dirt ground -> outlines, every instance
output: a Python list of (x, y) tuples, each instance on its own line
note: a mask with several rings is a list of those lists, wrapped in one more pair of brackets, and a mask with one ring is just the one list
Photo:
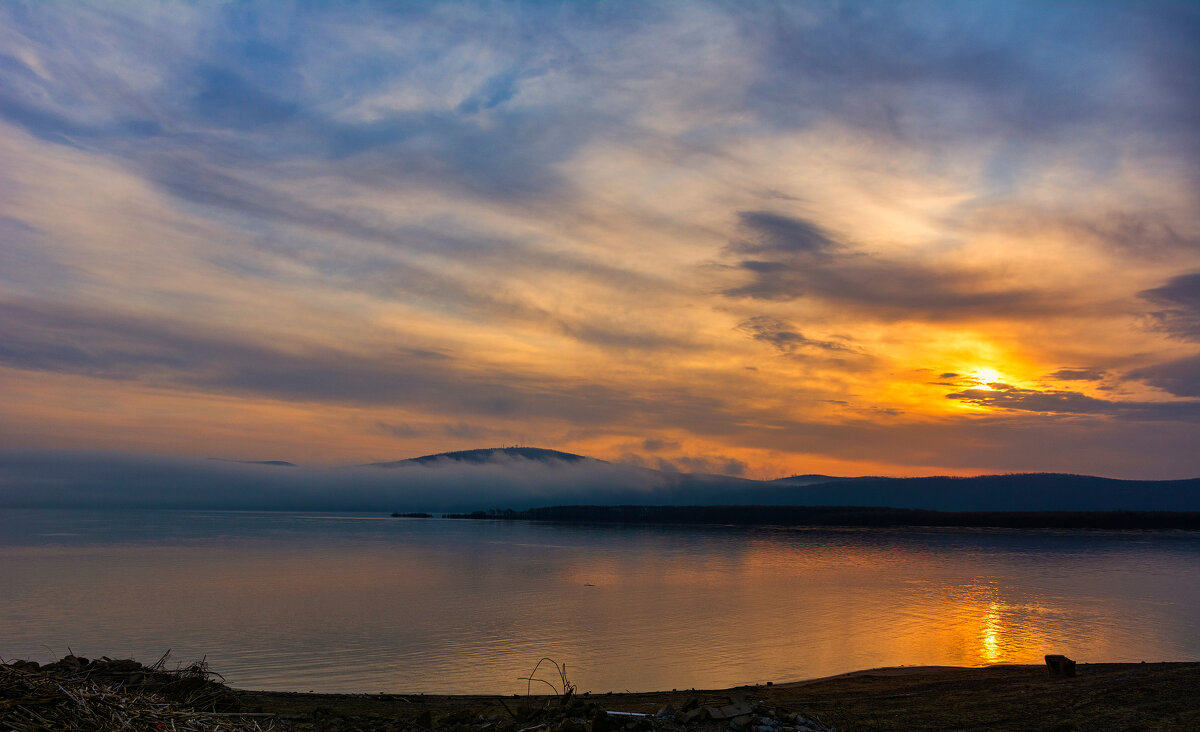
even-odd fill
[[(1200, 730), (1200, 663), (1160, 663), (1156, 664), (1079, 664), (1076, 678), (1051, 678), (1044, 666), (997, 666), (979, 669), (932, 667), (879, 669), (808, 681), (716, 691), (580, 695), (569, 712), (555, 712), (562, 704), (554, 697), (439, 696), (425, 695), (345, 695), (236, 691), (243, 710), (275, 714), (288, 728), (322, 730), (393, 730), (426, 729), (467, 730), (574, 730), (578, 732), (625, 729), (738, 729), (739, 720), (705, 720), (702, 713), (694, 724), (683, 724), (684, 710), (727, 705), (739, 697), (776, 721), (774, 729), (805, 729), (803, 721), (788, 722), (789, 715), (807, 721), (808, 729), (920, 731), (924, 730)], [(666, 715), (642, 718), (607, 716), (608, 710), (656, 715), (666, 707)], [(759, 722), (739, 722), (748, 730)]]

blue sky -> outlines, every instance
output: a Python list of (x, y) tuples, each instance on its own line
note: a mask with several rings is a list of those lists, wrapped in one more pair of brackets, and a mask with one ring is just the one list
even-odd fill
[(1200, 475), (1200, 223), (1197, 204), (1200, 135), (1200, 11), (1194, 3), (552, 3), (6, 2), (0, 3), (0, 442), (14, 450), (82, 449), (342, 464), (493, 444), (538, 444), (647, 466), (771, 477), (795, 472), (919, 474), (1056, 469), (1136, 478)]

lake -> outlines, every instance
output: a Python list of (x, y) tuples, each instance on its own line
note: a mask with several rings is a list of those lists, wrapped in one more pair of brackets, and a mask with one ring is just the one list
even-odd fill
[(1040, 663), (1044, 653), (1063, 653), (1081, 662), (1200, 660), (1200, 532), (595, 526), (383, 517), (375, 515), (253, 512), (0, 510), (0, 658), (49, 661), (68, 653), (154, 661), (168, 648), (181, 664), (203, 657), (236, 688), (338, 692), (524, 693), (526, 676), (543, 655), (564, 663), (581, 692), (708, 688), (817, 677), (878, 666)]

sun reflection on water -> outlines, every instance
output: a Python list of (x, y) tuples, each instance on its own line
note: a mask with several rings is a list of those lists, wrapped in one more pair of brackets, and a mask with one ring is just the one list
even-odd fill
[(999, 638), (1002, 632), (1000, 605), (994, 601), (989, 603), (988, 608), (983, 618), (981, 632), (980, 656), (988, 663), (997, 663), (1004, 659)]
[[(1196, 657), (1200, 588), (1195, 574), (1200, 537), (1134, 539), (1122, 535), (984, 531), (611, 528), (411, 521), (360, 531), (343, 520), (285, 519), (291, 533), (256, 528), (272, 517), (218, 517), (219, 538), (148, 543), (67, 537), (19, 544), (0, 531), (0, 625), (6, 651), (42, 661), (67, 644), (88, 655), (120, 652), (147, 658), (170, 642), (179, 654), (206, 655), (239, 685), (286, 689), (509, 693), (525, 690), (513, 681), (544, 654), (567, 661), (583, 690), (717, 688), (765, 680), (797, 680), (885, 666), (1040, 663), (1043, 654), (1063, 652), (1086, 661)], [(33, 533), (82, 532), (59, 517), (21, 514)], [(187, 531), (198, 515), (184, 512), (158, 518), (175, 533)]]
[(954, 615), (958, 618), (963, 639), (971, 639), (963, 650), (964, 660), (981, 665), (1004, 663), (1028, 663), (1036, 660), (1044, 651), (1046, 638), (1038, 618), (1045, 613), (1035, 604), (1004, 602), (997, 587), (989, 585), (973, 585), (953, 600), (957, 607)]

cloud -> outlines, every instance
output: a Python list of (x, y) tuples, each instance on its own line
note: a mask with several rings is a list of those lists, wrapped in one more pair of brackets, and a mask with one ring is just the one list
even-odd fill
[(612, 424), (645, 419), (657, 424), (727, 425), (731, 419), (721, 399), (689, 391), (688, 386), (648, 387), (632, 391), (592, 382), (498, 368), (486, 369), (450, 354), (418, 348), (397, 347), (363, 352), (295, 342), (280, 346), (218, 328), (114, 312), (87, 311), (63, 306), (40, 306), (0, 301), (0, 363), (19, 369), (139, 382), (184, 391), (219, 393), (302, 402), (323, 402), (374, 407), (386, 405), (417, 407), (444, 415), (473, 415), (508, 419), (543, 418), (569, 420), (578, 425)]
[(759, 315), (740, 322), (737, 328), (755, 340), (767, 343), (782, 352), (791, 354), (802, 348), (815, 348), (830, 351), (854, 351), (851, 347), (836, 341), (813, 340), (806, 337), (787, 321), (769, 316)]
[(668, 473), (690, 473), (710, 475), (741, 476), (746, 473), (748, 466), (745, 462), (734, 458), (724, 458), (713, 456), (701, 456), (684, 455), (667, 458), (656, 455), (651, 462), (655, 469)]
[(214, 66), (200, 66), (194, 70), (198, 88), (191, 100), (190, 111), (193, 116), (215, 126), (236, 130), (245, 130), (270, 125), (278, 125), (297, 118), (303, 113), (300, 105), (281, 99), (277, 95), (256, 87), (240, 75), (228, 69)]
[(739, 212), (739, 227), (745, 235), (731, 243), (726, 253), (739, 258), (734, 266), (752, 277), (748, 283), (724, 290), (725, 296), (780, 301), (810, 298), (845, 306), (886, 319), (921, 318), (943, 320), (1040, 313), (1062, 306), (1047, 294), (1030, 289), (997, 288), (990, 285), (985, 275), (927, 261), (905, 262), (855, 252), (809, 220), (762, 212), (744, 211)]
[(1081, 229), (1117, 249), (1127, 251), (1141, 257), (1159, 258), (1176, 250), (1196, 249), (1200, 243), (1200, 239), (1188, 238), (1178, 233), (1168, 217), (1141, 212), (1108, 213), (1097, 221), (1083, 222)]
[[(1194, 271), (1200, 96), (1195, 91), (1200, 11), (1188, 4), (983, 3), (951, 8), (869, 1), (850, 4), (408, 4), (0, 3), (0, 218), (0, 360), (36, 397), (5, 390), (3, 434), (50, 444), (78, 405), (107, 403), (142, 430), (185, 396), (197, 406), (282, 402), (315, 425), (332, 405), (359, 415), (345, 441), (471, 439), (483, 433), (586, 434), (597, 443), (635, 445), (664, 426), (686, 446), (708, 438), (717, 471), (769, 444), (779, 461), (888, 459), (897, 464), (1014, 466), (1049, 442), (1047, 432), (1004, 430), (982, 420), (1078, 416), (1077, 422), (1131, 423), (1139, 408), (1050, 390), (990, 398), (999, 414), (949, 418), (919, 403), (929, 386), (901, 383), (925, 347), (1006, 355), (1063, 381), (1119, 372), (1128, 353), (1149, 351), (1144, 336), (1109, 327), (1151, 271)], [(1123, 441), (1169, 454), (1153, 470), (1181, 470), (1195, 464), (1180, 439), (1140, 425), (1089, 444), (1074, 431), (1076, 462), (1139, 471), (1143, 455), (1115, 455)], [(1142, 293), (1163, 332), (1197, 340), (1193, 274)], [(1139, 370), (1137, 377), (1186, 397), (1197, 391), (1186, 359)], [(856, 371), (828, 368), (842, 351), (878, 354)], [(744, 363), (758, 343), (796, 358)], [(1086, 307), (1096, 293), (1113, 293), (1106, 309)], [(975, 366), (955, 357), (935, 361), (966, 372)], [(1004, 216), (1030, 225), (1021, 232), (995, 222)]]
[(1200, 271), (1174, 277), (1162, 286), (1140, 292), (1139, 296), (1163, 309), (1151, 313), (1159, 328), (1178, 338), (1200, 342)]
[(1064, 368), (1047, 375), (1051, 378), (1066, 381), (1099, 381), (1105, 378), (1107, 372), (1104, 368), (1086, 367), (1084, 368)]
[(463, 422), (459, 422), (451, 424), (446, 424), (442, 426), (441, 431), (448, 437), (464, 440), (472, 440), (477, 441), (488, 437), (496, 433), (495, 431), (479, 425), (474, 425)]
[(1185, 397), (1200, 397), (1200, 354), (1137, 369), (1126, 375), (1130, 378), (1141, 380), (1176, 396)]
[(1132, 421), (1200, 421), (1200, 400), (1161, 402), (1103, 400), (1080, 393), (1066, 390), (1041, 390), (1021, 388), (1002, 383), (990, 383), (987, 388), (968, 389), (946, 395), (947, 399), (954, 399), (983, 408), (1022, 412), (1035, 412), (1060, 416), (1083, 415), (1101, 415), (1117, 417)]
[[(932, 5), (861, 2), (849, 6), (753, 8), (744, 12), (743, 31), (761, 42), (763, 59), (744, 99), (757, 113), (783, 128), (819, 124), (831, 118), (896, 142), (930, 144), (942, 149), (989, 140), (1002, 142), (995, 155), (1010, 157), (1018, 169), (1040, 149), (1083, 141), (1101, 156), (1102, 132), (1153, 130), (1162, 149), (1186, 149), (1194, 161), (1199, 137), (1195, 125), (1198, 107), (1191, 73), (1200, 62), (1194, 41), (1200, 15), (1188, 2), (1109, 6), (1104, 13), (1087, 13), (1084, 6), (1007, 3), (976, 5), (968, 12), (947, 12)], [(1151, 92), (1145, 97), (1129, 93), (1128, 79), (1114, 70), (1135, 75)]]
[(826, 231), (813, 222), (764, 211), (741, 211), (739, 215), (739, 225), (748, 238), (731, 243), (729, 249), (740, 254), (755, 255), (761, 254), (776, 255), (784, 253), (822, 254), (841, 247)]
[(385, 434), (402, 439), (406, 438), (419, 437), (425, 435), (424, 431), (410, 425), (379, 422), (376, 426), (378, 430)]
[(665, 450), (677, 450), (681, 445), (676, 441), (649, 438), (642, 441), (642, 448), (647, 451), (652, 452), (657, 452)]

